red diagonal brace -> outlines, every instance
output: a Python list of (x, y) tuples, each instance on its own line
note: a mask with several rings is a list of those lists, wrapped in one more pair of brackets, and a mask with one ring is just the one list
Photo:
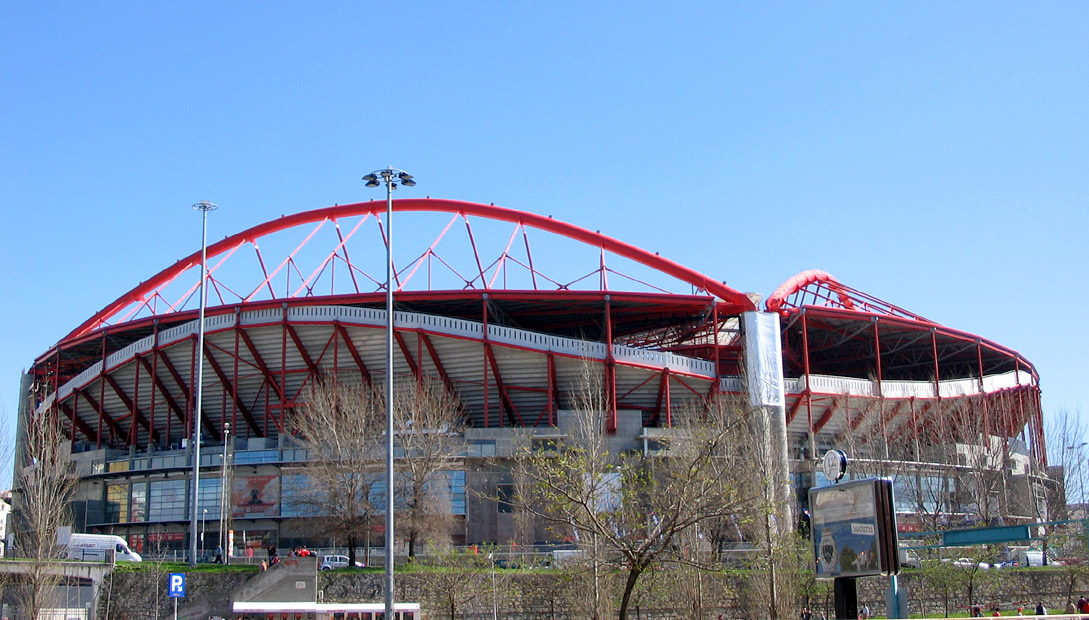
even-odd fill
[(78, 416), (70, 407), (63, 403), (59, 403), (59, 408), (63, 411), (73, 424), (76, 427), (89, 439), (98, 439), (95, 430)]
[(254, 362), (276, 393), (282, 406), (287, 406), (287, 401), (283, 389), (265, 362), (245, 330), (239, 330), (239, 335), (254, 359)]
[[(132, 424), (140, 423), (149, 433), (155, 442), (159, 442), (159, 434), (150, 425), (143, 413), (139, 411), (134, 402), (111, 375), (105, 374), (104, 378), (134, 418)], [(129, 437), (134, 436), (130, 427), (130, 432)]]
[(822, 415), (817, 421), (814, 426), (814, 432), (820, 432), (823, 428), (832, 418), (839, 405), (839, 400), (833, 400), (832, 404), (828, 407)]
[[(205, 345), (205, 358), (220, 381), (223, 388), (230, 396), (234, 405), (243, 415), (250, 428), (258, 437), (262, 437), (263, 435), (255, 419), (234, 389), (233, 383), (213, 356), (207, 342)], [(207, 415), (202, 418), (207, 421)]]
[(506, 389), (496, 360), (489, 342), (484, 342), (484, 350), (485, 356), (491, 368), (497, 387), (500, 392), (501, 400), (508, 417), (513, 425), (522, 425), (522, 420), (515, 406)]
[(421, 339), (437, 371), (447, 390), (454, 392), (454, 386), (428, 335), (420, 329), (417, 333), (419, 338)]
[(350, 354), (357, 366), (365, 383), (372, 383), (371, 376), (362, 359), (358, 351), (343, 325), (339, 321), (335, 323), (335, 327), (345, 344)]
[(168, 407), (174, 412), (178, 419), (184, 421), (184, 412), (170, 393), (162, 379), (153, 372), (152, 365), (145, 356), (138, 357), (141, 364), (152, 378), (159, 393), (167, 403)]
[(420, 370), (418, 365), (413, 357), (409, 348), (403, 337), (402, 333), (398, 331), (394, 331), (394, 337), (398, 345), (407, 364), (408, 364), (413, 375), (418, 380), (420, 377)]
[(99, 404), (92, 396), (85, 391), (79, 391), (78, 394), (82, 396), (99, 414), (101, 420), (107, 423), (110, 428), (115, 439), (119, 437), (124, 437), (125, 434), (117, 421), (112, 418)]

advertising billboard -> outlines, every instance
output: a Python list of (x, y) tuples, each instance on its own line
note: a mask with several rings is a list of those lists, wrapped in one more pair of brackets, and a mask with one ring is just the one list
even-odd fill
[(280, 491), (279, 476), (275, 474), (264, 475), (236, 476), (233, 480), (232, 488), (233, 518), (248, 519), (279, 516)]
[(867, 479), (810, 489), (809, 493), (814, 550), (816, 565), (815, 572), (818, 579), (887, 575), (897, 574), (900, 569), (894, 510), (892, 500), (892, 482), (888, 479)]

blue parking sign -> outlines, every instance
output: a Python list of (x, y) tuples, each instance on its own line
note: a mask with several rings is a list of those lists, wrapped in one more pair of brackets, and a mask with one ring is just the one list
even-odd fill
[(186, 593), (186, 573), (170, 573), (168, 576), (168, 595), (172, 598), (176, 598), (185, 597)]

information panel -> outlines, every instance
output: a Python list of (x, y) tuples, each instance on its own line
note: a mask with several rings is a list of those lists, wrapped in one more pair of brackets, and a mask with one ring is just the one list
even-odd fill
[(892, 481), (888, 479), (868, 479), (810, 489), (809, 493), (814, 550), (816, 563), (816, 579), (826, 579), (897, 574), (900, 568), (892, 492)]

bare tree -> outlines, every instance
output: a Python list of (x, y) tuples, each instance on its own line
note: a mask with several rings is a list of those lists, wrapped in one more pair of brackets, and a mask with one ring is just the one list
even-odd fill
[(349, 565), (355, 565), (356, 548), (374, 510), (370, 500), (370, 490), (380, 463), (378, 459), (384, 399), (373, 386), (348, 384), (334, 381), (323, 381), (316, 384), (308, 391), (305, 402), (293, 418), (293, 426), (301, 445), (309, 454), (304, 470), (308, 482), (300, 491), (299, 502), (310, 508), (313, 515), (322, 517), (329, 532), (347, 541)]
[(595, 604), (589, 616), (597, 620), (604, 615), (599, 565), (607, 560), (623, 574), (617, 618), (626, 620), (632, 595), (641, 575), (657, 564), (673, 563), (697, 566), (700, 559), (684, 548), (684, 537), (703, 524), (747, 511), (755, 498), (741, 481), (746, 478), (745, 465), (751, 458), (742, 455), (748, 433), (748, 418), (742, 411), (719, 404), (675, 414), (676, 425), (665, 454), (657, 457), (609, 449), (604, 422), (605, 400), (600, 377), (587, 362), (575, 400), (574, 423), (569, 441), (554, 451), (526, 450), (520, 461), (520, 474), (532, 481), (532, 496), (516, 500), (557, 529), (575, 535), (590, 556)]
[(58, 528), (71, 525), (70, 503), (75, 489), (76, 479), (69, 460), (68, 442), (58, 418), (49, 411), (36, 416), (29, 405), (21, 414), (14, 486), (16, 502), (14, 517), (18, 555), (26, 561), (22, 581), (13, 591), (16, 603), (25, 618), (36, 619), (46, 609), (56, 606), (55, 591), (62, 579), (58, 564), (62, 560), (63, 550), (57, 543)]
[[(495, 575), (494, 569), (489, 572), (490, 564), (489, 553), (468, 553), (449, 549), (427, 556), (427, 563), (433, 567), (430, 577), (425, 581), (424, 595), (441, 617), (453, 620), (463, 616), (469, 606), (482, 607), (482, 602), (487, 600), (490, 608), (492, 592), (501, 585), (492, 581)], [(504, 577), (504, 592), (506, 585)]]
[(445, 542), (449, 540), (452, 526), (451, 501), (447, 471), (454, 465), (463, 445), (462, 433), (464, 422), (463, 410), (457, 397), (440, 382), (424, 377), (411, 384), (404, 382), (395, 393), (394, 422), (394, 443), (402, 450), (403, 458), (398, 459), (400, 475), (397, 481), (397, 495), (401, 505), (398, 529), (407, 540), (409, 557), (415, 557), (420, 543), (426, 540)]
[(1081, 417), (1080, 412), (1073, 412), (1067, 409), (1060, 409), (1055, 415), (1050, 416), (1045, 426), (1048, 465), (1061, 467), (1065, 497), (1056, 497), (1049, 507), (1054, 509), (1048, 514), (1057, 515), (1065, 513), (1066, 504), (1075, 504), (1084, 512), (1089, 498), (1089, 433), (1089, 429)]

